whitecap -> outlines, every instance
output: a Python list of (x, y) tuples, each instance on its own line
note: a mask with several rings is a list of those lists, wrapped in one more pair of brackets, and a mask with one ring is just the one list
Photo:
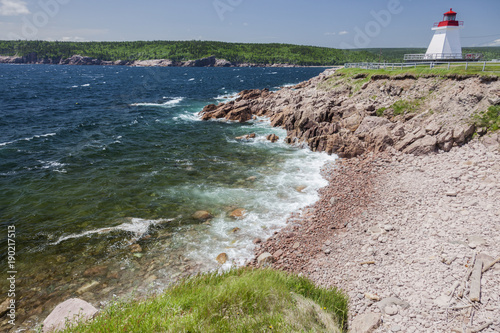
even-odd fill
[(180, 119), (184, 121), (201, 121), (201, 117), (199, 116), (199, 112), (193, 112), (195, 113), (187, 112), (185, 113), (173, 118), (174, 121), (178, 121)]
[(88, 87), (91, 85), (89, 84), (85, 84), (81, 85), (81, 87)]
[(235, 100), (238, 98), (238, 94), (237, 92), (229, 93), (226, 92), (225, 94), (221, 95), (219, 95), (213, 98), (214, 99), (224, 103)]
[[(129, 105), (132, 106), (148, 106), (163, 107), (170, 108), (175, 106), (184, 100), (184, 97), (175, 97), (170, 100), (163, 103), (134, 103)], [(166, 97), (162, 98), (165, 99), (165, 98)]]
[(88, 236), (89, 237), (96, 234), (108, 234), (115, 231), (129, 232), (129, 233), (133, 234), (131, 241), (136, 241), (145, 235), (149, 231), (150, 227), (156, 225), (173, 221), (175, 219), (168, 219), (148, 220), (137, 218), (128, 218), (129, 222), (126, 222), (114, 227), (103, 228), (90, 230), (81, 233), (62, 236), (55, 242), (49, 244), (52, 245), (57, 245), (66, 240), (80, 238)]
[(48, 137), (54, 136), (57, 134), (55, 133), (47, 133), (49, 134), (35, 135), (31, 137), (30, 137), (19, 139), (12, 141), (0, 143), (0, 147), (15, 143), (21, 141), (30, 141), (34, 139)]

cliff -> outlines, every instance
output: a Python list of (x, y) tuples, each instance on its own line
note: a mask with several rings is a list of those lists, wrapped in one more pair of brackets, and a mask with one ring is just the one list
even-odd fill
[(455, 146), (463, 145), (475, 135), (483, 137), (484, 143), (494, 150), (499, 150), (500, 135), (488, 133), (487, 127), (480, 127), (474, 120), (474, 115), (500, 103), (500, 83), (497, 76), (491, 76), (424, 73), (400, 73), (393, 75), (375, 71), (363, 73), (358, 71), (330, 69), (306, 82), (274, 92), (255, 90), (247, 90), (240, 93), (237, 99), (226, 104), (209, 105), (201, 112), (202, 120), (222, 118), (235, 121), (247, 121), (256, 116), (270, 117), (272, 125), (287, 129), (286, 143), (310, 146), (313, 151), (324, 151), (330, 154), (334, 153), (342, 157), (354, 157), (367, 152), (381, 152), (389, 149), (419, 155), (440, 151), (449, 151)]

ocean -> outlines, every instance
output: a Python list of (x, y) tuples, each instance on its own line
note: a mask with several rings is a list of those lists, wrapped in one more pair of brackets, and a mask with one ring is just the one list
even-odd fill
[[(241, 90), (254, 88), (276, 90), (282, 86), (296, 84), (319, 74), (325, 68), (151, 68), (88, 66), (14, 65), (0, 64), (0, 190), (1, 263), (7, 267), (7, 227), (15, 226), (16, 245), (15, 258), (18, 325), (29, 327), (41, 322), (55, 305), (71, 297), (79, 297), (96, 305), (103, 304), (116, 297), (134, 297), (160, 291), (181, 276), (243, 264), (253, 256), (254, 239), (268, 237), (284, 226), (291, 213), (315, 202), (318, 198), (318, 189), (327, 184), (320, 174), (320, 168), (334, 157), (287, 145), (283, 141), (286, 131), (271, 127), (267, 119), (256, 119), (244, 124), (221, 121), (200, 122), (198, 114), (206, 104), (230, 101)], [(199, 210), (208, 211), (214, 218), (202, 222), (192, 217)], [(8, 289), (7, 269), (3, 269), (1, 282), (2, 292)], [(236, 209), (245, 209), (245, 215), (238, 220), (228, 216)], [(234, 137), (256, 132), (255, 140), (239, 141)], [(222, 266), (215, 260), (219, 253), (227, 253), (228, 261)], [(264, 138), (272, 132), (280, 137), (279, 143), (271, 143)]]

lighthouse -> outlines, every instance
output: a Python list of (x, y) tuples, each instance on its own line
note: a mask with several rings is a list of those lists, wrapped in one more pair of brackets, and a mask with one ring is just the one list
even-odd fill
[(434, 24), (433, 30), (435, 31), (434, 35), (424, 57), (425, 60), (441, 60), (462, 59), (462, 50), (460, 38), (460, 30), (463, 26), (463, 21), (456, 21), (457, 13), (450, 8), (450, 11), (445, 13), (442, 21)]

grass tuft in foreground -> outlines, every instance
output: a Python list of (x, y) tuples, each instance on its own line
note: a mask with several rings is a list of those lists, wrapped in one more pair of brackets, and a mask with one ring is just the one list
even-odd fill
[(270, 269), (261, 269), (239, 268), (221, 274), (209, 273), (182, 280), (162, 294), (145, 300), (119, 303), (115, 303), (90, 322), (69, 328), (64, 332), (242, 332), (341, 332), (347, 329), (347, 318), (348, 298), (344, 293), (336, 289), (325, 289), (317, 287), (308, 279), (287, 273)]

